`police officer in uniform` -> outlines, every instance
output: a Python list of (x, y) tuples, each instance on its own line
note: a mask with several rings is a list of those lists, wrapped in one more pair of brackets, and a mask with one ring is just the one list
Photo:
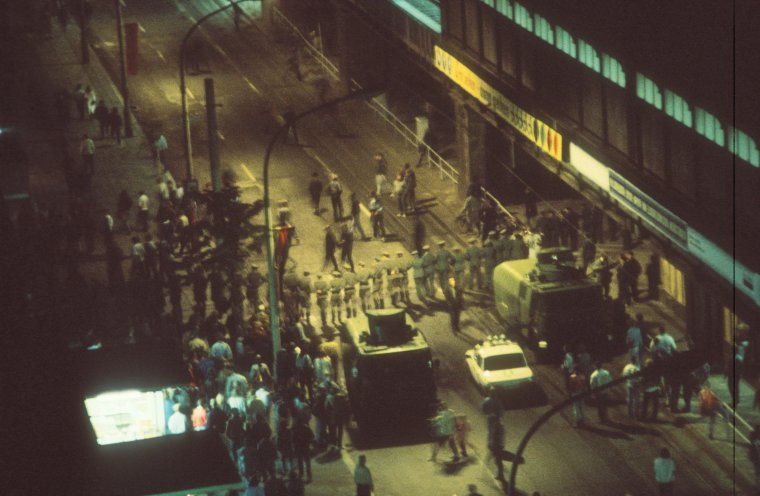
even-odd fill
[(374, 304), (374, 308), (379, 309), (384, 308), (384, 296), (383, 291), (384, 277), (386, 270), (383, 262), (380, 257), (376, 257), (372, 272), (372, 293)]
[(399, 258), (390, 259), (386, 262), (389, 269), (388, 272), (388, 291), (390, 292), (391, 302), (392, 306), (398, 307), (401, 299), (401, 290), (400, 286), (401, 282), (401, 274), (400, 270), (401, 264)]
[(441, 240), (437, 243), (439, 248), (436, 253), (436, 261), (435, 268), (438, 278), (439, 286), (444, 294), (449, 291), (448, 277), (449, 279), (450, 263), (453, 258), (450, 252), (445, 247), (445, 242)]
[(493, 245), (493, 241), (496, 235), (495, 231), (490, 231), (482, 249), (483, 262), (485, 273), (485, 285), (488, 289), (492, 288), (493, 271), (495, 267), (495, 251)]
[(343, 297), (347, 318), (357, 317), (357, 310), (355, 298), (356, 291), (357, 275), (349, 270), (351, 265), (346, 264), (343, 268), (347, 271), (343, 274), (344, 284), (344, 293)]
[(362, 311), (365, 312), (370, 308), (370, 281), (372, 278), (372, 274), (369, 268), (368, 269), (362, 261), (358, 262), (359, 269), (356, 274), (359, 285), (359, 297), (361, 304)]
[(400, 300), (407, 305), (409, 304), (409, 287), (408, 270), (409, 266), (406, 260), (403, 259), (404, 255), (402, 251), (396, 252), (397, 258), (396, 262), (400, 277), (399, 283), (399, 288)]
[(496, 265), (501, 263), (506, 260), (507, 240), (508, 242), (506, 229), (500, 229), (498, 238), (494, 242), (495, 257)]
[(304, 271), (303, 276), (298, 281), (298, 293), (300, 313), (305, 319), (308, 322), (310, 318), (311, 294), (311, 288), (312, 284), (310, 274), (308, 271)]
[(425, 279), (425, 288), (428, 298), (434, 299), (436, 293), (433, 278), (434, 280), (436, 256), (430, 251), (430, 246), (426, 244), (423, 248), (424, 253), (422, 255), (423, 270)]
[(411, 252), (412, 258), (407, 266), (413, 270), (413, 275), (417, 297), (421, 302), (425, 303), (427, 299), (426, 283), (425, 278), (423, 260), (418, 251), (415, 250)]
[(342, 301), (341, 290), (343, 289), (345, 282), (340, 271), (334, 271), (332, 274), (332, 279), (330, 282), (330, 299), (332, 320), (333, 326), (337, 326), (342, 320)]
[(453, 248), (453, 252), (452, 256), (453, 260), (453, 268), (456, 287), (459, 291), (464, 291), (464, 275), (466, 255), (460, 247), (457, 246)]
[(477, 238), (473, 238), (469, 240), (469, 245), (466, 252), (466, 258), (468, 261), (468, 273), (467, 286), (469, 289), (473, 289), (476, 283), (479, 290), (483, 285), (481, 268), (482, 256), (482, 252), (481, 248), (477, 246)]
[(321, 321), (324, 329), (327, 325), (327, 321), (328, 293), (329, 288), (327, 282), (322, 278), (322, 274), (317, 273), (317, 278), (314, 282), (314, 291), (316, 294), (317, 303), (319, 308)]

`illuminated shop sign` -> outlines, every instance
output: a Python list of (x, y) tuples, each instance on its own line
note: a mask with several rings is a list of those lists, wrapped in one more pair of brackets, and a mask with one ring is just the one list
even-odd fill
[(610, 188), (609, 169), (603, 164), (595, 159), (584, 150), (573, 143), (569, 144), (569, 162), (580, 174), (595, 184), (604, 191), (609, 192)]
[(663, 207), (624, 178), (612, 170), (609, 170), (609, 191), (611, 196), (618, 201), (621, 206), (628, 210), (648, 224), (649, 226), (677, 244), (682, 249), (687, 250), (687, 224), (668, 210)]
[(443, 73), (468, 93), (490, 109), (548, 154), (558, 161), (562, 161), (562, 136), (555, 130), (546, 124), (520, 108), (497, 91), (480, 78), (471, 70), (439, 46), (435, 46), (435, 67)]
[(745, 267), (733, 257), (689, 226), (688, 231), (688, 250), (695, 256), (733, 285), (737, 289), (754, 300), (756, 304), (760, 306), (760, 276)]

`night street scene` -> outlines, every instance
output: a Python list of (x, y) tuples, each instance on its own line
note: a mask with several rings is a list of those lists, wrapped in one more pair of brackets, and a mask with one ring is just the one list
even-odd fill
[(760, 495), (760, 103), (760, 4), (750, 0), (5, 0), (0, 6), (0, 184), (2, 188), (0, 301), (5, 342), (2, 495), (161, 496), (535, 496)]

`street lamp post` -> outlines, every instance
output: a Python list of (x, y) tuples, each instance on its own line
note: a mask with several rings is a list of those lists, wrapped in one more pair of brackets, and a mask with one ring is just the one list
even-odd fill
[(276, 273), (274, 255), (274, 233), (272, 225), (272, 214), (270, 206), (269, 179), (270, 158), (274, 147), (279, 140), (302, 118), (356, 97), (371, 94), (371, 90), (359, 90), (326, 102), (296, 115), (289, 121), (279, 127), (269, 142), (266, 148), (263, 165), (263, 180), (265, 220), (265, 227), (267, 235), (266, 251), (268, 275), (268, 291), (270, 315), (270, 328), (273, 350), (273, 374), (276, 381), (278, 377), (277, 356), (280, 350), (279, 308), (278, 303), (279, 299), (277, 286), (278, 280)]
[(507, 496), (513, 496), (517, 494), (515, 489), (518, 465), (529, 441), (542, 425), (558, 412), (571, 405), (576, 401), (584, 401), (586, 398), (607, 390), (623, 382), (641, 377), (661, 376), (666, 373), (672, 373), (677, 374), (683, 371), (693, 371), (706, 362), (705, 353), (694, 350), (690, 350), (678, 353), (671, 357), (664, 359), (633, 374), (616, 379), (603, 386), (587, 390), (580, 395), (568, 397), (548, 410), (537, 419), (531, 426), (521, 440), (515, 453), (513, 462), (511, 466), (507, 491)]
[(119, 50), (120, 71), (121, 81), (121, 89), (123, 101), (123, 116), (125, 137), (129, 138), (133, 137), (133, 130), (129, 110), (129, 97), (127, 81), (123, 29), (122, 8), (124, 5), (122, 0), (115, 0), (117, 30)]
[(251, 0), (237, 0), (230, 3), (219, 8), (202, 17), (191, 26), (185, 35), (182, 40), (180, 51), (180, 83), (182, 120), (184, 131), (184, 149), (186, 161), (186, 180), (190, 181), (193, 177), (191, 131), (187, 107), (187, 91), (185, 77), (185, 52), (187, 42), (198, 27), (208, 19), (236, 5)]

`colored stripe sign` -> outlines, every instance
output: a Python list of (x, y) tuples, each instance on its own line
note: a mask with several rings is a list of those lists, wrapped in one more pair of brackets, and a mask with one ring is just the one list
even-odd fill
[(434, 66), (468, 93), (489, 108), (544, 151), (558, 161), (562, 161), (562, 136), (548, 125), (523, 110), (494, 89), (463, 64), (436, 44), (434, 48), (435, 52)]

